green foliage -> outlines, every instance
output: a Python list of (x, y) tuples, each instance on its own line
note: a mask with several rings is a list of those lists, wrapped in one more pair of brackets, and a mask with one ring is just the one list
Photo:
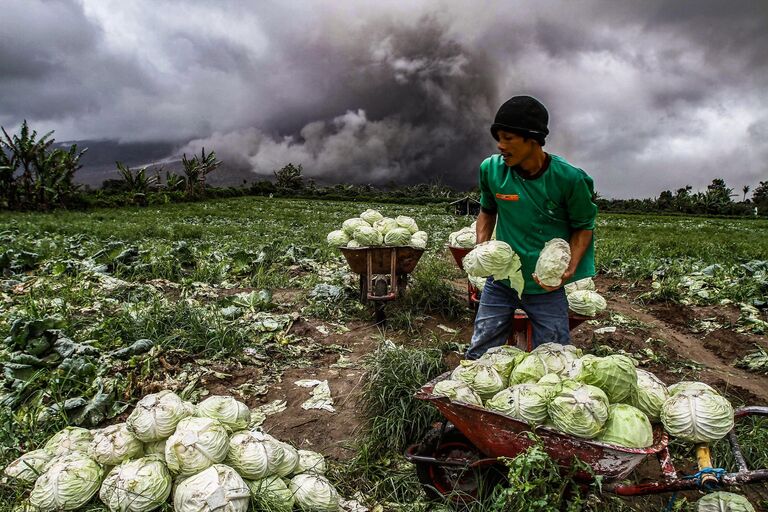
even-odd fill
[(203, 146), (200, 157), (196, 156), (188, 160), (185, 153), (182, 157), (182, 163), (184, 175), (185, 193), (187, 197), (199, 197), (205, 195), (206, 187), (206, 181), (208, 174), (214, 171), (223, 163), (217, 159), (214, 150), (207, 154)]
[(442, 353), (439, 349), (424, 349), (396, 346), (389, 342), (384, 342), (366, 360), (367, 377), (362, 394), (362, 409), (367, 422), (364, 429), (364, 440), (367, 456), (377, 457), (390, 452), (402, 452), (408, 444), (415, 442), (438, 417), (436, 410), (428, 403), (416, 399), (412, 396), (424, 384), (447, 370), (443, 364)]
[(302, 165), (295, 166), (291, 163), (288, 163), (287, 165), (278, 170), (274, 171), (277, 189), (288, 191), (295, 191), (303, 189), (304, 185), (302, 173), (303, 169)]

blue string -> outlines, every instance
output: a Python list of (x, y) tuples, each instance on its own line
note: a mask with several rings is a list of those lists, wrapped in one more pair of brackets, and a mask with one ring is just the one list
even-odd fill
[(722, 468), (714, 468), (708, 467), (702, 469), (696, 473), (692, 475), (684, 476), (683, 479), (695, 479), (697, 487), (701, 488), (702, 484), (702, 477), (707, 474), (711, 474), (715, 476), (720, 483), (720, 481), (726, 473), (726, 470)]
[(677, 492), (674, 492), (671, 497), (668, 503), (663, 512), (671, 512), (673, 509), (674, 504), (676, 500), (677, 494)]

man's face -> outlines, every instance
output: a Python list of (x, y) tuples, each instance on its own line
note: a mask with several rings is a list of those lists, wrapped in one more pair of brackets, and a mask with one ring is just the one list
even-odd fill
[(526, 139), (514, 133), (502, 130), (498, 130), (497, 135), (499, 140), (497, 146), (504, 159), (506, 165), (512, 167), (518, 165), (532, 155), (534, 142), (532, 139)]

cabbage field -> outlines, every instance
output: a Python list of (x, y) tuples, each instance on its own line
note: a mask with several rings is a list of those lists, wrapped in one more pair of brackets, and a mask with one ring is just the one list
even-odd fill
[[(443, 205), (402, 205), (247, 197), (154, 207), (47, 213), (0, 213), (0, 466), (4, 467), (22, 454), (40, 448), (66, 425), (93, 429), (126, 421), (140, 398), (167, 390), (194, 404), (216, 395), (228, 395), (249, 406), (249, 424), (296, 448), (323, 454), (328, 465), (326, 476), (344, 500), (345, 511), (432, 511), (402, 450), (420, 439), (438, 417), (433, 408), (411, 397), (422, 384), (456, 366), (472, 334), (472, 315), (466, 304), (466, 279), (446, 250), (448, 235), (474, 220), (447, 214)], [(767, 220), (601, 214), (596, 228), (597, 288), (607, 301), (607, 310), (573, 331), (574, 343), (587, 354), (627, 356), (668, 384), (690, 379), (706, 382), (737, 406), (768, 404), (768, 224)], [(405, 297), (386, 306), (387, 324), (376, 324), (371, 307), (359, 303), (359, 282), (337, 250), (326, 243), (326, 235), (370, 207), (390, 216), (408, 215), (428, 234), (427, 250), (410, 279)], [(580, 504), (582, 510), (661, 510), (670, 496), (627, 500), (594, 494)], [(768, 422), (755, 421), (740, 427), (750, 437), (744, 448), (753, 467), (768, 468)], [(0, 482), (0, 510), (12, 510), (28, 496), (30, 490), (4, 477)], [(672, 444), (677, 465), (690, 468), (695, 459), (690, 445)], [(754, 506), (768, 506), (768, 487), (757, 485), (744, 489)], [(693, 510), (696, 493), (681, 493), (674, 510)], [(720, 444), (713, 447), (717, 465), (734, 464)], [(108, 510), (97, 496), (78, 510)], [(547, 487), (558, 483), (529, 471), (528, 479)], [(547, 465), (533, 453), (524, 461), (528, 468)], [(652, 468), (642, 466), (636, 478), (653, 478)], [(481, 510), (505, 510), (498, 500)], [(268, 510), (255, 502), (251, 510)], [(523, 470), (510, 463), (510, 472)]]

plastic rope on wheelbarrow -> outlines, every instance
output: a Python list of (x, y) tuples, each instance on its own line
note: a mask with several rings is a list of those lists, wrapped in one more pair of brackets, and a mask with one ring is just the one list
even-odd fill
[[(719, 483), (727, 472), (722, 468), (716, 468), (706, 467), (708, 468), (703, 468), (695, 474), (683, 476), (683, 479), (687, 480), (694, 479), (696, 482), (697, 487), (702, 488), (702, 476), (709, 474), (714, 475), (717, 479)], [(671, 512), (677, 497), (677, 492), (674, 492), (671, 497), (670, 500), (664, 510), (664, 512)], [(706, 489), (710, 491), (710, 488)]]

